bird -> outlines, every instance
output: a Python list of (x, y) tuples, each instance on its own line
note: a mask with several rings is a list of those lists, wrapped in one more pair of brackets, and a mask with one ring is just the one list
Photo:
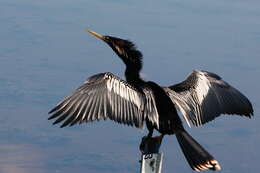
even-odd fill
[(48, 119), (56, 119), (52, 124), (62, 123), (60, 127), (71, 126), (77, 124), (86, 123), (98, 120), (105, 120), (109, 119), (118, 123), (141, 128), (147, 127), (148, 131), (147, 137), (152, 138), (154, 130), (157, 130), (163, 139), (163, 135), (175, 135), (182, 151), (188, 163), (192, 169), (196, 171), (208, 170), (220, 170), (221, 167), (217, 160), (192, 137), (185, 129), (179, 114), (180, 112), (189, 126), (200, 126), (218, 117), (222, 114), (235, 114), (250, 118), (253, 116), (253, 107), (248, 98), (216, 74), (211, 72), (200, 70), (193, 70), (184, 81), (170, 86), (162, 86), (152, 81), (146, 81), (141, 77), (140, 73), (143, 63), (143, 56), (134, 43), (129, 40), (107, 35), (102, 35), (90, 30), (86, 30), (87, 32), (108, 44), (116, 54), (125, 64), (125, 80), (109, 72), (99, 73), (90, 77), (77, 89), (59, 103), (49, 112), (50, 116)]

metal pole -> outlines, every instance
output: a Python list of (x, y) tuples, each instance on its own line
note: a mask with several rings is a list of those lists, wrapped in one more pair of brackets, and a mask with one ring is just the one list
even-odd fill
[(139, 147), (142, 154), (141, 159), (141, 164), (140, 173), (161, 173), (162, 163), (163, 153), (159, 153), (159, 150), (163, 136), (151, 137), (144, 136), (142, 139), (140, 146), (141, 147)]

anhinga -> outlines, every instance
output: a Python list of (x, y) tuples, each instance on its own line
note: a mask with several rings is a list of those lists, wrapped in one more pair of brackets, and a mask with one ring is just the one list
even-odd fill
[(57, 118), (53, 124), (63, 121), (61, 127), (74, 125), (74, 124), (104, 119), (110, 119), (117, 122), (141, 128), (143, 127), (145, 122), (149, 131), (148, 136), (152, 137), (154, 128), (163, 135), (168, 135), (175, 134), (182, 150), (189, 164), (193, 170), (199, 171), (208, 169), (215, 170), (220, 170), (220, 166), (213, 156), (208, 153), (203, 147), (190, 136), (184, 128), (181, 120), (177, 113), (176, 107), (181, 112), (189, 126), (192, 125), (199, 126), (218, 117), (221, 114), (236, 114), (250, 118), (253, 113), (253, 109), (251, 103), (243, 94), (223, 80), (218, 75), (206, 71), (194, 70), (183, 82), (167, 87), (162, 87), (151, 81), (144, 81), (140, 76), (140, 71), (142, 67), (142, 54), (131, 41), (109, 36), (103, 36), (92, 31), (88, 30), (88, 32), (107, 43), (121, 59), (125, 63), (126, 67), (125, 73), (126, 81), (123, 80), (109, 72), (97, 74), (91, 77), (80, 87), (73, 92), (49, 112), (51, 115), (49, 119)]

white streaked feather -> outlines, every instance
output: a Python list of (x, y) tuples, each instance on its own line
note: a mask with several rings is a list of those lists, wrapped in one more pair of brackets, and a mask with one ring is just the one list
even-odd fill
[(169, 87), (164, 89), (178, 109), (183, 115), (188, 124), (192, 123), (193, 125), (198, 126), (212, 120), (217, 117), (221, 114), (236, 114), (243, 115), (249, 117), (253, 114), (253, 110), (252, 106), (250, 102), (244, 95), (224, 81), (220, 77), (215, 74), (208, 72), (204, 71), (194, 70), (187, 78), (186, 80), (178, 84)]
[(153, 101), (147, 104), (147, 98), (153, 96), (151, 95), (147, 96), (143, 93), (139, 92), (137, 89), (110, 73), (101, 73), (103, 74), (98, 74), (91, 77), (79, 88), (75, 91), (63, 101), (54, 108), (50, 113), (53, 114), (49, 119), (60, 117), (64, 113), (68, 113), (73, 112), (63, 121), (67, 122), (61, 126), (72, 125), (79, 123), (109, 118), (110, 119), (122, 123), (142, 128), (144, 123), (143, 121), (147, 119), (145, 118), (151, 119), (153, 124), (158, 124), (158, 113), (155, 107), (155, 102)]
[(203, 101), (206, 95), (207, 95), (210, 88), (210, 84), (209, 81), (208, 81), (203, 73), (199, 72), (198, 75), (198, 81), (196, 85), (197, 85), (196, 88), (198, 88), (196, 93), (197, 95), (197, 99), (198, 97), (199, 104), (202, 104)]

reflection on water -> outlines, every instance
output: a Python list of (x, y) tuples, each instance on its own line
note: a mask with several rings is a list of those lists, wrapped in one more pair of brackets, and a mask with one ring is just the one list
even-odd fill
[(31, 173), (36, 171), (34, 170), (39, 170), (37, 169), (45, 167), (42, 165), (44, 159), (42, 158), (43, 154), (42, 154), (31, 145), (25, 145), (7, 144), (3, 144), (1, 145), (0, 146), (0, 151), (1, 155), (0, 162), (1, 166), (0, 168), (0, 172), (7, 173)]
[[(101, 122), (64, 129), (51, 126), (51, 122), (47, 122), (47, 113), (50, 108), (80, 84), (89, 76), (99, 72), (110, 71), (118, 75), (123, 75), (122, 63), (107, 46), (83, 32), (87, 27), (100, 33), (109, 34), (133, 40), (144, 53), (144, 65), (143, 76), (148, 80), (153, 80), (163, 85), (169, 85), (184, 79), (187, 74), (194, 68), (202, 69), (214, 72), (220, 75), (247, 95), (253, 102), (256, 116), (250, 120), (235, 116), (223, 116), (212, 123), (208, 123), (204, 127), (189, 129), (194, 137), (218, 159), (223, 168), (222, 172), (255, 173), (258, 168), (259, 157), (260, 153), (257, 149), (260, 143), (259, 128), (259, 110), (260, 100), (255, 91), (259, 91), (259, 80), (255, 80), (260, 74), (259, 50), (260, 40), (260, 1), (256, 0), (244, 1), (221, 0), (217, 1), (201, 0), (194, 1), (188, 0), (167, 0), (163, 2), (152, 0), (126, 2), (113, 0), (107, 1), (100, 0), (94, 1), (77, 0), (72, 2), (67, 0), (57, 1), (14, 0), (5, 2), (0, 0), (0, 19), (1, 23), (0, 32), (0, 122), (0, 173), (49, 173), (58, 172), (67, 173), (76, 172), (107, 173), (114, 172), (127, 173), (138, 172), (139, 168), (138, 162), (139, 156), (138, 147), (141, 137), (146, 134), (146, 130), (139, 130), (108, 122)], [(163, 172), (192, 172), (184, 159), (174, 137), (166, 137), (161, 148), (165, 153)]]

